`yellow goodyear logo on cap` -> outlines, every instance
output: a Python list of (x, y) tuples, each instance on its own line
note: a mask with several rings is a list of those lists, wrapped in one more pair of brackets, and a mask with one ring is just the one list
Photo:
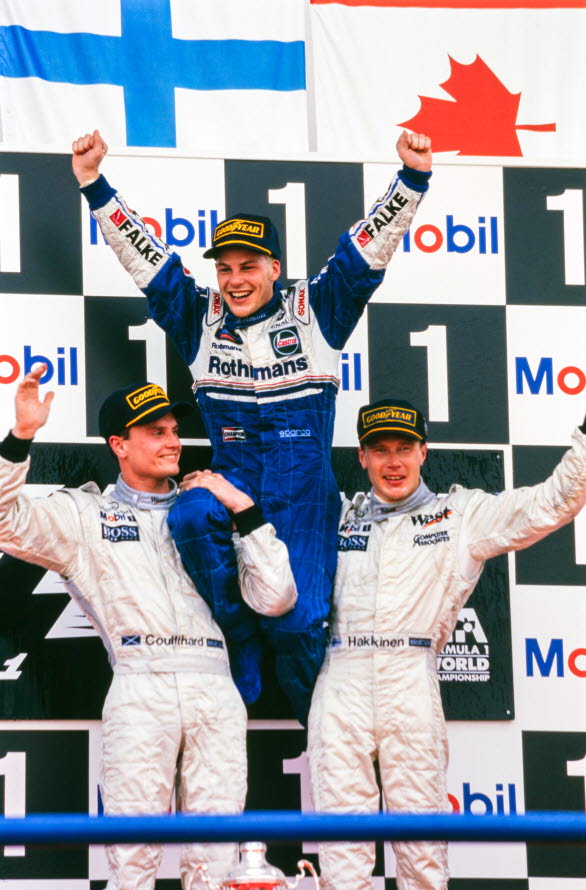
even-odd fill
[(164, 390), (158, 385), (151, 385), (142, 387), (127, 395), (126, 400), (129, 405), (133, 410), (137, 410), (147, 403), (156, 400), (169, 403), (168, 397)]
[(398, 422), (415, 428), (417, 416), (416, 412), (408, 409), (399, 407), (385, 406), (368, 412), (364, 412), (362, 416), (362, 422), (366, 432), (373, 424), (383, 422)]
[(244, 219), (234, 219), (221, 224), (216, 227), (213, 237), (214, 242), (228, 235), (239, 234), (262, 239), (264, 236), (264, 224)]

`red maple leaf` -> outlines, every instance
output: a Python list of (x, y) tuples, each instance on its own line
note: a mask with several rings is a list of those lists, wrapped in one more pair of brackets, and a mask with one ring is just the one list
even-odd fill
[(421, 107), (414, 117), (399, 125), (431, 136), (434, 152), (457, 151), (459, 155), (480, 156), (523, 156), (515, 130), (556, 131), (556, 123), (536, 125), (517, 125), (516, 120), (521, 93), (514, 94), (510, 92), (478, 55), (469, 65), (458, 63), (449, 56), (451, 71), (449, 79), (441, 85), (455, 101), (419, 96)]

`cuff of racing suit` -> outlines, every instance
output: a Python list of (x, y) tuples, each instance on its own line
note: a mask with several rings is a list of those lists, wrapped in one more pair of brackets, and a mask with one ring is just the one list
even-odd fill
[(110, 185), (104, 176), (101, 173), (97, 180), (85, 186), (79, 188), (81, 192), (87, 200), (89, 204), (90, 210), (96, 210), (107, 204), (110, 199), (116, 194), (116, 190)]
[(257, 504), (253, 505), (240, 512), (232, 514), (232, 519), (236, 525), (236, 529), (241, 537), (245, 536), (266, 523), (262, 510)]
[(19, 463), (23, 462), (27, 459), (33, 439), (20, 439), (10, 432), (0, 444), (0, 457), (13, 463)]
[(428, 190), (429, 184), (429, 180), (432, 174), (432, 171), (421, 171), (410, 168), (404, 165), (398, 174), (402, 181), (411, 189), (418, 192), (424, 192)]

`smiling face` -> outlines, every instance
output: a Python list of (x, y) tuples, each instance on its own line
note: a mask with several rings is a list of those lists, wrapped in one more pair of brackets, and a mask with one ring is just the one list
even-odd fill
[(389, 503), (404, 499), (414, 492), (419, 484), (421, 467), (426, 459), (427, 445), (413, 438), (396, 436), (381, 436), (375, 438), (358, 449), (359, 459), (362, 467), (367, 470), (375, 494), (381, 501)]
[(243, 248), (226, 248), (219, 252), (216, 262), (216, 270), (219, 289), (229, 309), (235, 316), (242, 317), (249, 316), (270, 301), (273, 294), (273, 285), (280, 273), (280, 262), (271, 256)]
[(111, 436), (109, 440), (110, 447), (119, 461), (122, 477), (127, 484), (136, 490), (157, 493), (169, 492), (169, 477), (179, 473), (179, 458), (182, 447), (179, 438), (177, 420), (171, 412), (150, 423), (129, 427), (127, 439), (121, 436)]

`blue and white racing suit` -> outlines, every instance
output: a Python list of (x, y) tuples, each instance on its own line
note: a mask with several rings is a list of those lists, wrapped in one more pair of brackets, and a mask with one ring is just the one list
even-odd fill
[(429, 174), (403, 168), (366, 216), (341, 236), (334, 255), (320, 273), (285, 290), (276, 282), (272, 300), (245, 319), (232, 316), (217, 290), (198, 286), (175, 253), (145, 225), (103, 177), (82, 189), (109, 245), (147, 298), (150, 315), (168, 334), (192, 371), (196, 399), (213, 449), (212, 467), (251, 494), (288, 548), (299, 595), (294, 610), (279, 618), (258, 617), (244, 604), (239, 592), (229, 516), (213, 495), (201, 488), (181, 495), (168, 520), (186, 568), (227, 638), (235, 682), (246, 701), (254, 701), (260, 691), (261, 640), (268, 640), (275, 650), (277, 677), (299, 720), (305, 722), (315, 681), (325, 653), (327, 621), (336, 566), (336, 540), (340, 498), (330, 462), (340, 353), (379, 283), (428, 186)]

